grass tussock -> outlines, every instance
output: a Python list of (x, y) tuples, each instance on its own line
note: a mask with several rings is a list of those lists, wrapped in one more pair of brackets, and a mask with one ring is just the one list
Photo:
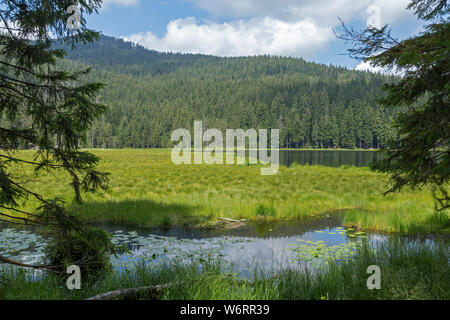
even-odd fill
[[(387, 177), (373, 172), (366, 168), (345, 167), (335, 168), (316, 166), (303, 166), (281, 167), (277, 175), (264, 177), (260, 173), (260, 165), (174, 165), (171, 161), (170, 150), (91, 150), (101, 158), (100, 170), (110, 172), (110, 190), (101, 194), (84, 194), (85, 203), (79, 207), (69, 203), (73, 196), (63, 173), (43, 174), (28, 183), (28, 187), (38, 191), (48, 197), (61, 197), (67, 200), (69, 207), (84, 219), (94, 222), (142, 226), (201, 225), (213, 222), (219, 217), (256, 220), (277, 219), (291, 219), (348, 209), (346, 223), (359, 223), (363, 228), (388, 232), (417, 233), (449, 233), (448, 211), (436, 216), (433, 209), (434, 203), (429, 190), (416, 191), (405, 190), (397, 194), (382, 196), (387, 187)], [(31, 169), (25, 166), (17, 169), (22, 172), (32, 176)], [(31, 152), (23, 151), (31, 157)]]

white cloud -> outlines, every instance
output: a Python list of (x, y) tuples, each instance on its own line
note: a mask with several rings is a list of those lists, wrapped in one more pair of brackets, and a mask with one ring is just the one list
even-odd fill
[(131, 35), (123, 39), (138, 43), (150, 49), (161, 51), (166, 51), (209, 54), (224, 56), (241, 56), (265, 54), (300, 56), (308, 56), (325, 47), (333, 35), (330, 27), (320, 27), (309, 19), (293, 22), (287, 22), (271, 18), (255, 18), (224, 23), (213, 23), (199, 24), (195, 17), (175, 20), (168, 23), (166, 34), (160, 38), (150, 32)]
[(383, 72), (383, 68), (381, 67), (376, 67), (372, 66), (369, 62), (362, 62), (356, 66), (355, 70), (362, 71), (368, 71), (374, 73), (381, 73)]
[(285, 0), (281, 1), (265, 0), (191, 0), (201, 8), (216, 16), (234, 18), (262, 17), (260, 16), (270, 17), (287, 21), (295, 21), (307, 19), (311, 19), (320, 24), (329, 24), (332, 18), (334, 24), (337, 20), (337, 16), (348, 16), (348, 12), (353, 13), (357, 12), (364, 7), (363, 1), (345, 0)]
[(285, 20), (294, 20), (310, 18), (319, 24), (337, 24), (337, 17), (341, 17), (344, 21), (357, 17), (365, 21), (368, 16), (366, 11), (369, 6), (374, 5), (380, 7), (382, 22), (392, 24), (413, 16), (412, 12), (405, 9), (411, 0), (302, 0), (285, 0), (281, 1), (267, 0), (190, 0), (203, 9), (217, 16), (235, 18), (263, 16), (268, 16)]
[(362, 71), (366, 71), (374, 73), (380, 73), (385, 75), (400, 76), (404, 76), (405, 74), (405, 70), (397, 68), (395, 65), (394, 68), (390, 70), (388, 68), (378, 67), (373, 66), (368, 62), (362, 62), (356, 66), (354, 70)]
[[(166, 33), (160, 37), (151, 32), (128, 35), (125, 39), (142, 45), (150, 49), (165, 51), (210, 54), (224, 56), (240, 56), (264, 54), (283, 55), (311, 58), (319, 51), (327, 46), (334, 37), (332, 29), (340, 24), (337, 17), (341, 18), (347, 23), (354, 23), (355, 19), (364, 22), (370, 17), (367, 8), (374, 5), (379, 7), (381, 24), (394, 24), (414, 16), (405, 8), (410, 0), (278, 0), (189, 0), (215, 17), (221, 17), (228, 22), (199, 21), (194, 18), (179, 19), (170, 21), (166, 29)], [(139, 0), (109, 0), (110, 3), (136, 2)]]
[(110, 5), (130, 6), (131, 6), (139, 4), (140, 0), (103, 0), (102, 3), (102, 10)]
[(382, 25), (387, 24), (392, 25), (409, 20), (415, 20), (414, 16), (414, 12), (411, 10), (407, 10), (406, 8), (411, 1), (409, 0), (375, 0), (372, 4), (378, 6), (381, 10), (381, 19)]

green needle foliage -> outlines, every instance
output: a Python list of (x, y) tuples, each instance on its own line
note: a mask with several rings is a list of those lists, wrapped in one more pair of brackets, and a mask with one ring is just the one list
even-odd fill
[(413, 0), (407, 8), (415, 10), (416, 16), (426, 22), (425, 31), (419, 35), (400, 42), (393, 38), (387, 25), (380, 29), (370, 28), (363, 31), (355, 31), (344, 26), (344, 33), (339, 38), (352, 41), (354, 45), (348, 52), (351, 57), (368, 61), (374, 66), (396, 71), (403, 75), (397, 83), (383, 85), (388, 94), (381, 102), (388, 107), (405, 107), (406, 111), (400, 114), (396, 122), (398, 137), (388, 142), (386, 150), (387, 158), (375, 165), (374, 169), (391, 175), (392, 186), (387, 192), (395, 192), (406, 186), (418, 188), (431, 184), (436, 201), (436, 209), (443, 210), (450, 207), (450, 197), (448, 191), (448, 184), (450, 176), (450, 102), (449, 98), (450, 84), (449, 80), (450, 60), (450, 29), (449, 20), (450, 6), (446, 0)]
[[(0, 100), (0, 219), (19, 224), (36, 223), (42, 225), (50, 225), (56, 229), (55, 233), (66, 242), (84, 234), (89, 235), (91, 243), (93, 233), (101, 244), (105, 242), (105, 234), (89, 232), (69, 214), (64, 210), (63, 203), (58, 199), (48, 199), (37, 190), (33, 190), (29, 184), (42, 170), (48, 173), (60, 170), (67, 172), (70, 179), (76, 202), (82, 202), (81, 193), (85, 191), (93, 191), (107, 188), (107, 174), (96, 170), (99, 159), (93, 154), (79, 150), (79, 146), (84, 142), (85, 133), (94, 120), (106, 111), (106, 107), (96, 102), (96, 94), (104, 85), (100, 83), (86, 83), (82, 81), (89, 69), (68, 71), (58, 69), (57, 62), (65, 56), (65, 50), (51, 48), (55, 37), (63, 43), (73, 46), (79, 42), (86, 43), (98, 38), (98, 34), (86, 28), (85, 21), (82, 15), (78, 29), (70, 29), (66, 23), (68, 17), (67, 8), (75, 3), (68, 1), (24, 0), (1, 0), (0, 5)], [(95, 12), (99, 9), (101, 1), (78, 1), (81, 13), (88, 14)], [(40, 203), (40, 212), (27, 212), (20, 209), (22, 205), (32, 199)], [(32, 159), (25, 160), (17, 150), (30, 147), (36, 150)], [(17, 170), (18, 165), (31, 165), (34, 169), (31, 175)]]

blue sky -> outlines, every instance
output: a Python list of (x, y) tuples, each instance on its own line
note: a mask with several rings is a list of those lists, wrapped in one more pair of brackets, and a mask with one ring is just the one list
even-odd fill
[(342, 41), (335, 38), (332, 30), (339, 27), (338, 17), (342, 18), (346, 23), (358, 28), (363, 28), (369, 23), (376, 25), (390, 24), (398, 38), (402, 39), (418, 33), (421, 29), (421, 22), (416, 19), (410, 10), (405, 10), (410, 0), (103, 0), (104, 5), (98, 14), (87, 18), (89, 27), (115, 37), (121, 37), (140, 44), (147, 48), (162, 51), (211, 54), (222, 56), (242, 56), (266, 54), (301, 57), (307, 60), (327, 64), (342, 65), (350, 68), (373, 69), (367, 65), (350, 59), (344, 55), (346, 46)]

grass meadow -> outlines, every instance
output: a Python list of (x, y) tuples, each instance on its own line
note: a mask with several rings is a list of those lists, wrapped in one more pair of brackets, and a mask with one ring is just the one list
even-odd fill
[[(60, 172), (42, 174), (29, 182), (28, 187), (50, 198), (59, 197), (67, 200), (67, 207), (88, 222), (136, 226), (167, 226), (171, 225), (200, 226), (214, 224), (219, 216), (235, 219), (290, 219), (342, 212), (346, 212), (345, 220), (347, 224), (360, 224), (363, 229), (383, 232), (416, 233), (449, 233), (448, 211), (438, 215), (434, 213), (434, 203), (429, 190), (425, 189), (421, 191), (404, 190), (397, 194), (381, 195), (387, 188), (388, 177), (371, 171), (367, 168), (345, 167), (338, 168), (294, 165), (288, 168), (281, 166), (277, 175), (269, 176), (260, 175), (260, 165), (176, 165), (172, 163), (170, 150), (139, 150), (134, 149), (112, 150), (96, 150), (91, 151), (102, 159), (98, 169), (110, 173), (110, 186), (106, 192), (84, 195), (85, 204), (77, 205), (72, 204), (73, 195), (68, 184), (69, 178)], [(22, 165), (18, 170), (27, 175), (32, 174), (31, 168)], [(31, 157), (33, 151), (20, 151)], [(28, 209), (33, 209), (33, 203), (29, 202)]]

